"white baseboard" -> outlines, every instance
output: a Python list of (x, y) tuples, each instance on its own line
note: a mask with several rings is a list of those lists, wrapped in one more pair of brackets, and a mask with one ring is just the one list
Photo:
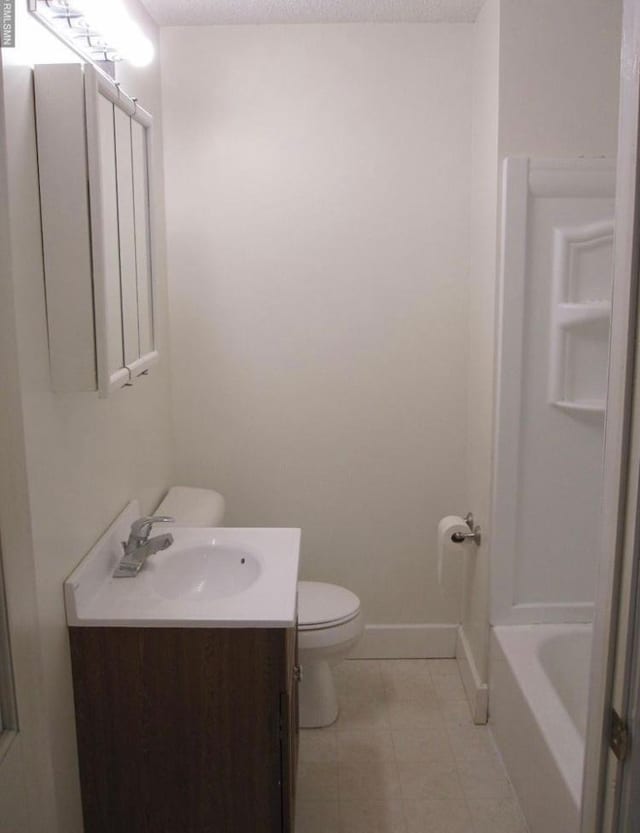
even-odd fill
[(365, 632), (362, 639), (350, 655), (351, 659), (389, 659), (412, 658), (454, 658), (456, 650), (457, 626), (452, 624), (378, 625), (365, 625)]
[(486, 724), (488, 719), (488, 697), (489, 693), (487, 683), (482, 681), (475, 661), (462, 627), (458, 628), (455, 654), (468, 701), (474, 724)]

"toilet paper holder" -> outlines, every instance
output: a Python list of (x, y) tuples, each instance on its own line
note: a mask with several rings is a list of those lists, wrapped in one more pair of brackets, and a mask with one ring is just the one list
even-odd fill
[(470, 511), (463, 519), (469, 528), (470, 532), (455, 532), (450, 536), (453, 543), (462, 543), (468, 540), (473, 540), (476, 545), (480, 546), (482, 538), (480, 526), (475, 524), (473, 515)]

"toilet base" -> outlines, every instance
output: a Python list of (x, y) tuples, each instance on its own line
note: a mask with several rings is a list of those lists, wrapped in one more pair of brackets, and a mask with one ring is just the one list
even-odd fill
[(326, 727), (334, 723), (338, 716), (338, 701), (331, 667), (326, 660), (319, 661), (302, 665), (302, 677), (299, 687), (299, 724), (301, 728), (317, 728)]

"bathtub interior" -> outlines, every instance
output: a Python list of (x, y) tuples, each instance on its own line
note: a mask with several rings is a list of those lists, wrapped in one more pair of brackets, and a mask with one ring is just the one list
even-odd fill
[(586, 731), (588, 704), (589, 670), (591, 651), (591, 628), (587, 625), (580, 628), (571, 627), (564, 632), (560, 632), (549, 636), (540, 643), (538, 654), (541, 665), (565, 708), (573, 724), (580, 734), (584, 742)]
[(588, 685), (591, 639), (591, 625), (553, 624), (495, 626), (492, 635), (490, 722), (497, 742), (531, 829), (532, 833), (578, 833), (581, 801), (588, 699)]

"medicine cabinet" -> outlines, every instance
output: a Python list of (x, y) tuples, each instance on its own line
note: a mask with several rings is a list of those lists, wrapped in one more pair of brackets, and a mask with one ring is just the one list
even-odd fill
[(120, 86), (88, 64), (36, 65), (34, 72), (44, 263), (52, 388), (57, 391), (97, 390), (103, 397), (141, 377), (158, 359), (155, 341), (154, 286), (152, 265), (149, 168), (152, 116), (120, 90)]

